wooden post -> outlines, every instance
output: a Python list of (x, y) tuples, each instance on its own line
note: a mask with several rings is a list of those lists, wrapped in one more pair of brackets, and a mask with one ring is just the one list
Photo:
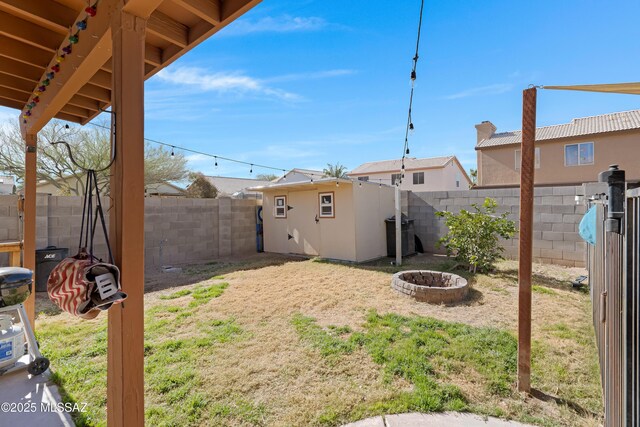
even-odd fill
[(534, 176), (535, 150), (536, 112), (536, 87), (523, 91), (523, 113), (521, 159), (520, 207), (519, 236), (519, 270), (518, 274), (519, 286), (518, 313), (518, 390), (529, 393), (531, 389), (530, 379), (531, 365), (531, 290), (533, 227)]
[(144, 65), (146, 20), (122, 11), (122, 3), (114, 13), (112, 23), (113, 51), (112, 110), (114, 110), (116, 159), (112, 169), (111, 187), (112, 203), (110, 214), (110, 239), (116, 263), (121, 270), (121, 284), (128, 297), (123, 305), (117, 305), (109, 309), (108, 336), (107, 422), (110, 427), (131, 426), (144, 426), (144, 140)]
[(396, 183), (395, 190), (395, 249), (396, 253), (395, 260), (397, 266), (402, 265), (402, 239), (401, 216), (401, 192), (400, 185)]
[(23, 248), (23, 266), (33, 271), (34, 275), (31, 294), (24, 304), (26, 312), (32, 327), (35, 328), (35, 261), (36, 239), (36, 186), (37, 134), (25, 134), (25, 165), (24, 188), (24, 205), (23, 228), (24, 239)]

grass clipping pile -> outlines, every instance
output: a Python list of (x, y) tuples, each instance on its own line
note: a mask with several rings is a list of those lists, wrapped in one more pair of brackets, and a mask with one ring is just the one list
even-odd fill
[[(146, 424), (151, 425), (196, 426), (333, 426), (379, 414), (418, 411), (463, 410), (541, 425), (599, 425), (602, 413), (598, 366), (592, 331), (588, 293), (572, 291), (567, 281), (581, 270), (537, 265), (534, 270), (533, 385), (553, 398), (539, 400), (515, 392), (516, 359), (517, 271), (513, 262), (502, 262), (493, 274), (464, 274), (472, 288), (468, 301), (453, 307), (421, 304), (394, 292), (388, 285), (394, 269), (386, 265), (351, 266), (264, 256), (235, 263), (215, 263), (187, 268), (183, 275), (151, 279), (146, 299), (145, 350)], [(38, 337), (66, 401), (88, 402), (89, 413), (73, 414), (78, 425), (106, 425), (106, 321), (81, 322), (62, 313), (39, 314)], [(453, 264), (430, 258), (414, 258), (413, 265), (445, 272)]]

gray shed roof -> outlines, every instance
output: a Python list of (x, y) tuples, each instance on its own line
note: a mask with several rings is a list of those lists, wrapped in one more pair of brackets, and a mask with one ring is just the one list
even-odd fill
[[(393, 159), (395, 160), (390, 160), (371, 162), (365, 163), (357, 167), (348, 173), (348, 175), (358, 175), (362, 174), (386, 172), (399, 171), (401, 168), (401, 159)], [(446, 156), (444, 157), (422, 158), (405, 158), (405, 168), (408, 170), (425, 169), (443, 167), (456, 156)]]
[[(611, 113), (602, 115), (574, 119), (569, 123), (536, 128), (536, 141), (540, 141), (582, 136), (637, 129), (640, 129), (640, 110), (633, 110), (631, 111)], [(489, 138), (484, 139), (477, 144), (476, 149), (506, 145), (519, 144), (522, 142), (522, 134), (520, 130), (508, 132), (496, 133)]]

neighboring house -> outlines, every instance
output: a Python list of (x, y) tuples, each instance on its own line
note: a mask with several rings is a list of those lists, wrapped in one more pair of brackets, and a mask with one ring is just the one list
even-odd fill
[(323, 171), (313, 170), (308, 169), (294, 168), (287, 172), (281, 177), (273, 181), (276, 183), (288, 182), (289, 183), (293, 182), (297, 182), (317, 180), (323, 178), (325, 175)]
[[(185, 189), (173, 184), (167, 182), (165, 183), (149, 184), (145, 186), (145, 197), (185, 197)], [(76, 195), (76, 194), (65, 192), (52, 183), (44, 180), (35, 185), (37, 193), (59, 196), (63, 196)], [(77, 191), (77, 195), (81, 196), (84, 195), (84, 188), (85, 184), (84, 176), (79, 180), (73, 176), (68, 176), (68, 177), (56, 179), (56, 182), (60, 183), (66, 180), (66, 182), (69, 186)]]
[(218, 197), (230, 197), (242, 199), (249, 198), (261, 198), (261, 193), (249, 190), (248, 187), (262, 186), (270, 184), (272, 182), (263, 180), (244, 178), (239, 178), (215, 176), (206, 176), (205, 178), (217, 188), (218, 192)]
[(168, 182), (164, 182), (166, 183), (149, 184), (145, 186), (145, 197), (186, 197), (186, 190), (183, 188)]
[(0, 176), (0, 195), (9, 195), (14, 193), (15, 183), (13, 176)]
[[(446, 157), (424, 158), (405, 158), (405, 176), (400, 187), (404, 190), (419, 191), (433, 191), (466, 190), (471, 186), (472, 182), (455, 155)], [(348, 173), (349, 177), (363, 181), (394, 185), (401, 175), (401, 159), (364, 163)]]
[[(606, 170), (612, 164), (617, 164), (626, 171), (627, 180), (640, 180), (640, 163), (637, 159), (640, 152), (640, 110), (634, 110), (574, 119), (569, 123), (536, 128), (535, 175), (534, 184), (539, 185), (572, 185), (597, 181), (599, 172)], [(496, 127), (489, 120), (476, 125), (477, 139), (478, 187), (491, 187), (518, 186), (520, 179), (520, 146), (522, 139), (521, 131), (496, 133)]]
[(386, 236), (385, 219), (394, 215), (394, 188), (386, 185), (360, 182), (358, 186), (354, 180), (325, 177), (306, 181), (274, 183), (267, 186), (250, 188), (263, 193), (263, 208), (262, 212), (264, 239), (264, 248), (265, 252), (300, 254), (347, 261), (361, 262), (386, 256)]

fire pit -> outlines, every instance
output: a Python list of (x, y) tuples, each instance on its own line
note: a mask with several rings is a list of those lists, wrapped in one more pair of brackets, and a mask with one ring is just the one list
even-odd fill
[(391, 287), (397, 291), (412, 297), (417, 301), (438, 304), (450, 304), (464, 300), (468, 294), (468, 284), (467, 280), (457, 275), (449, 273), (425, 270), (401, 271), (392, 277)]

